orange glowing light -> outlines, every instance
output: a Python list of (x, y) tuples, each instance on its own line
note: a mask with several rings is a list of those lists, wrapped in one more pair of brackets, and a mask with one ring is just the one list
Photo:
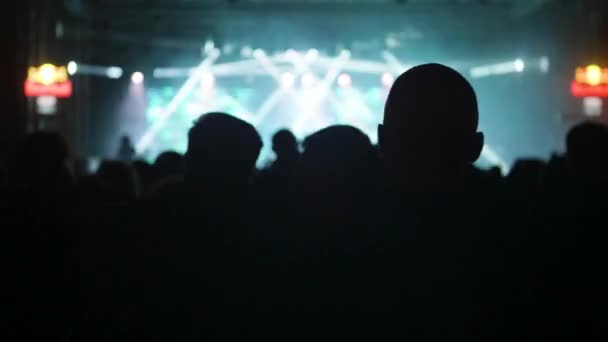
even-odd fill
[(67, 98), (71, 96), (72, 92), (72, 84), (68, 77), (68, 73), (66, 67), (62, 66), (59, 67), (49, 63), (36, 67), (33, 66), (28, 69), (28, 76), (24, 86), (24, 92), (27, 97), (52, 96), (62, 98)]

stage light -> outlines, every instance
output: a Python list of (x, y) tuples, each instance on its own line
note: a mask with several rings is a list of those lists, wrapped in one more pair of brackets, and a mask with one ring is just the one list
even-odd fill
[(587, 97), (583, 98), (583, 106), (584, 114), (589, 117), (598, 117), (602, 115), (603, 103), (603, 99), (599, 97)]
[(257, 49), (253, 50), (253, 56), (257, 58), (263, 57), (265, 54), (265, 53), (262, 49), (256, 48)]
[(40, 96), (36, 98), (37, 113), (45, 115), (52, 115), (56, 113), (57, 107), (57, 97), (51, 96)]
[(595, 86), (599, 85), (602, 81), (602, 69), (597, 65), (588, 65), (586, 69), (586, 83), (590, 85)]
[(56, 68), (54, 65), (50, 64), (42, 64), (38, 70), (39, 79), (41, 84), (48, 85), (49, 85), (55, 82), (56, 78)]
[(52, 96), (62, 98), (70, 97), (72, 93), (72, 84), (68, 77), (68, 74), (66, 68), (62, 66), (58, 67), (49, 63), (41, 65), (40, 67), (32, 66), (28, 68), (28, 76), (24, 85), (24, 93), (27, 97)]
[(381, 78), (381, 82), (383, 86), (383, 87), (390, 88), (392, 85), (394, 81), (394, 77), (392, 73), (388, 72), (386, 72), (382, 74)]
[(252, 56), (252, 48), (248, 46), (243, 46), (245, 47), (242, 47), (240, 52), (242, 57), (248, 58)]
[(294, 59), (297, 58), (298, 54), (294, 49), (289, 49), (285, 52), (285, 56), (290, 59)]
[(285, 88), (289, 88), (293, 86), (295, 82), (295, 77), (292, 73), (288, 72), (286, 72), (282, 74), (281, 77), (280, 82), (281, 80), (281, 86)]
[(339, 87), (344, 88), (350, 87), (352, 85), (352, 81), (351, 76), (345, 73), (343, 73), (339, 75), (337, 81)]
[(76, 62), (72, 61), (70, 61), (67, 66), (67, 70), (69, 75), (73, 75), (76, 74), (77, 70), (78, 70), (78, 66)]
[(310, 73), (305, 73), (301, 78), (301, 83), (303, 87), (310, 87), (313, 85), (315, 80), (313, 75)]
[(106, 68), (106, 76), (113, 79), (118, 79), (122, 77), (123, 72), (122, 68), (113, 66)]
[(516, 72), (523, 72), (525, 68), (525, 64), (523, 60), (522, 59), (518, 59), (514, 61), (514, 68)]
[(306, 55), (307, 59), (312, 60), (317, 59), (319, 56), (319, 52), (318, 50), (313, 48), (308, 50)]
[(201, 86), (205, 89), (212, 88), (215, 84), (215, 76), (210, 72), (206, 71), (201, 74), (201, 80), (200, 78)]
[(144, 80), (144, 76), (142, 72), (137, 71), (133, 73), (131, 77), (131, 81), (135, 84), (141, 84)]
[(540, 58), (540, 64), (539, 62), (540, 69), (542, 73), (546, 73), (549, 71), (550, 65), (550, 61), (548, 57), (544, 56)]

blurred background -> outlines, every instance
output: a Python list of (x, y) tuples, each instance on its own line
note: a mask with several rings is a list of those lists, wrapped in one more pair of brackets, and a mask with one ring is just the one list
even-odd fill
[(272, 156), (269, 139), (278, 128), (291, 128), (299, 139), (329, 124), (346, 123), (362, 129), (375, 143), (377, 125), (381, 122), (385, 97), (395, 77), (413, 65), (436, 61), (456, 68), (471, 81), (478, 94), (481, 128), (486, 134), (486, 145), (479, 163), (508, 169), (515, 159), (525, 157), (549, 157), (552, 153), (562, 151), (565, 131), (582, 120), (608, 121), (608, 113), (603, 98), (608, 95), (608, 52), (604, 43), (608, 25), (606, 0), (89, 0), (22, 0), (4, 12), (5, 22), (16, 28), (14, 60), (10, 55), (7, 68), (11, 79), (7, 104), (0, 121), (1, 156), (8, 159), (17, 141), (28, 132), (39, 129), (56, 129), (67, 137), (73, 158), (92, 160), (115, 156), (121, 136), (129, 136), (139, 157), (150, 160), (164, 150), (185, 151), (188, 127), (202, 112), (225, 111), (255, 124), (266, 143), (258, 164), (263, 166)]

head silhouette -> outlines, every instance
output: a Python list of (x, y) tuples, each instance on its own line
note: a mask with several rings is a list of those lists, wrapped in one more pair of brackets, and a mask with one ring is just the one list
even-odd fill
[(178, 176), (183, 175), (184, 169), (184, 159), (182, 155), (174, 151), (165, 151), (158, 155), (154, 163), (154, 167), (158, 178), (162, 180), (163, 179), (172, 176)]
[(567, 157), (569, 168), (575, 180), (581, 182), (589, 184), (593, 183), (606, 185), (608, 182), (608, 126), (598, 123), (586, 122), (576, 126), (569, 131), (566, 139)]
[(307, 137), (304, 142), (304, 151), (301, 158), (297, 176), (300, 194), (304, 200), (314, 204), (314, 206), (332, 210), (336, 207), (370, 198), (369, 194), (377, 180), (376, 175), (378, 160), (376, 151), (368, 136), (355, 127), (343, 125), (334, 125), (321, 130)]
[(67, 166), (68, 150), (68, 146), (65, 140), (59, 133), (48, 131), (38, 131), (28, 135), (24, 142), (19, 145), (17, 152), (16, 175), (22, 185), (30, 187), (34, 187), (41, 191), (50, 191), (59, 190), (68, 186), (71, 182), (71, 177), (70, 172)]
[(475, 92), (467, 80), (455, 70), (439, 64), (425, 64), (410, 69), (398, 77), (390, 90), (385, 107), (383, 125), (379, 126), (379, 142), (386, 168), (392, 181), (420, 184), (436, 183), (451, 177), (472, 164), (480, 155), (483, 144), (483, 134), (477, 132), (478, 120), (478, 108)]
[(272, 148), (276, 155), (278, 160), (293, 160), (297, 159), (298, 153), (298, 146), (297, 141), (295, 137), (292, 132), (286, 129), (282, 129), (275, 133), (272, 139)]
[(186, 168), (185, 179), (188, 184), (203, 184), (208, 188), (212, 187), (241, 186), (246, 184), (250, 181), (262, 144), (260, 136), (252, 125), (244, 121), (224, 113), (209, 113), (201, 116), (190, 130), (188, 136), (188, 146), (185, 156)]

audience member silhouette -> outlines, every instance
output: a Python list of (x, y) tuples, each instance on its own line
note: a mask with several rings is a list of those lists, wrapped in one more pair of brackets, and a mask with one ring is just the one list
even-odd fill
[(392, 187), (406, 191), (436, 191), (447, 192), (459, 185), (470, 166), (480, 155), (484, 140), (483, 133), (477, 132), (478, 116), (477, 99), (472, 87), (459, 73), (448, 67), (437, 64), (427, 64), (412, 68), (397, 78), (390, 91), (386, 103), (383, 124), (379, 126), (378, 137), (389, 181)]
[(291, 180), (299, 159), (298, 142), (292, 132), (286, 129), (281, 129), (273, 135), (272, 142), (272, 148), (276, 156), (276, 158), (268, 168), (262, 171), (258, 179), (258, 183), (270, 191), (280, 191), (285, 189)]
[(486, 340), (498, 329), (494, 310), (501, 305), (496, 276), (491, 267), (500, 265), (501, 226), (505, 220), (498, 208), (496, 187), (480, 186), (474, 183), (481, 179), (471, 165), (481, 154), (484, 137), (478, 130), (478, 108), (475, 92), (466, 79), (453, 69), (439, 64), (425, 64), (410, 69), (398, 77), (390, 90), (385, 107), (383, 124), (379, 126), (378, 136), (385, 171), (386, 191), (381, 217), (383, 237), (377, 241), (380, 260), (370, 272), (376, 276), (381, 287), (375, 290), (381, 295), (372, 305), (383, 305), (378, 316), (376, 330), (385, 332), (389, 337), (417, 340)]
[(125, 135), (121, 137), (119, 146), (117, 154), (117, 159), (124, 162), (128, 162), (132, 161), (135, 155), (135, 149), (129, 137)]
[(604, 192), (608, 185), (608, 153), (608, 126), (598, 123), (586, 122), (575, 127), (568, 133), (566, 140), (568, 166), (572, 180), (576, 184), (589, 190), (601, 188)]
[(132, 166), (140, 185), (140, 196), (144, 197), (149, 194), (153, 186), (155, 186), (157, 182), (157, 178), (155, 170), (155, 167), (144, 160), (136, 160), (132, 162)]
[(185, 165), (184, 164), (184, 157), (180, 154), (176, 152), (172, 151), (166, 151), (158, 155), (154, 163), (154, 167), (156, 175), (158, 180), (161, 181), (167, 178), (174, 177), (183, 177)]
[(185, 181), (188, 187), (203, 194), (213, 192), (217, 195), (225, 196), (243, 190), (251, 183), (256, 161), (263, 143), (253, 125), (224, 113), (209, 113), (200, 117), (188, 133), (188, 145), (185, 160), (186, 167), (185, 176)]
[(15, 186), (29, 194), (31, 200), (40, 195), (42, 196), (46, 195), (53, 196), (55, 200), (59, 198), (55, 196), (65, 196), (70, 191), (73, 181), (70, 171), (67, 166), (68, 150), (67, 144), (61, 135), (57, 133), (48, 131), (39, 131), (29, 135), (23, 143), (18, 147), (16, 164), (13, 181)]
[(130, 164), (119, 161), (114, 161), (106, 160), (101, 163), (96, 175), (100, 183), (103, 193), (106, 202), (125, 202), (134, 201), (139, 195), (139, 182), (136, 174)]
[[(70, 294), (74, 292), (71, 281), (71, 241), (72, 233), (69, 225), (73, 192), (73, 178), (67, 165), (68, 147), (62, 136), (56, 132), (46, 131), (38, 131), (28, 135), (17, 149), (15, 164), (12, 170), (9, 197), (2, 217), (3, 227), (10, 245), (8, 252), (15, 273), (8, 276), (10, 299), (15, 305), (8, 304), (11, 316), (20, 320), (23, 325), (15, 325), (19, 331), (18, 338), (37, 340), (60, 340), (66, 338), (67, 334), (72, 302)], [(16, 287), (11, 286), (16, 281)]]
[(358, 280), (358, 266), (366, 261), (365, 247), (368, 239), (367, 230), (375, 214), (374, 201), (379, 165), (378, 155), (369, 138), (358, 129), (351, 126), (338, 125), (325, 128), (307, 137), (302, 144), (304, 148), (296, 175), (296, 193), (289, 231), (285, 232), (284, 248), (288, 248), (289, 284), (283, 304), (287, 306), (284, 312), (289, 312), (291, 319), (286, 324), (290, 330), (304, 331), (297, 340), (309, 340), (324, 336), (331, 339), (343, 339), (358, 338), (359, 327), (354, 327), (353, 323), (363, 311), (358, 307), (360, 292)]

